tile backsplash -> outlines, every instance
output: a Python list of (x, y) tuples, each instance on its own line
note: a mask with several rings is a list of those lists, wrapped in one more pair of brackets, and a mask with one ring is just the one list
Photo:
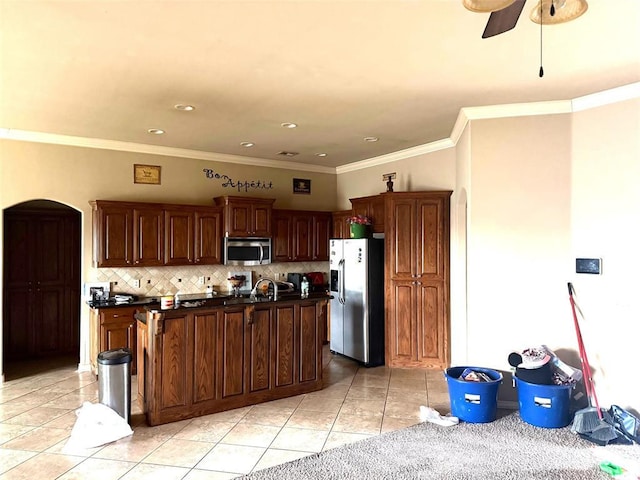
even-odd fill
[[(225, 292), (231, 290), (227, 279), (232, 272), (251, 270), (254, 284), (260, 277), (267, 277), (277, 280), (286, 281), (288, 273), (323, 272), (326, 281), (328, 282), (329, 262), (309, 262), (307, 263), (273, 263), (267, 266), (253, 267), (231, 266), (220, 265), (143, 267), (135, 268), (94, 268), (88, 281), (111, 282), (111, 293), (129, 293), (140, 296), (156, 296), (179, 293), (183, 294), (204, 293), (208, 284), (218, 291)], [(199, 284), (200, 277), (204, 277), (204, 285)], [(138, 281), (139, 287), (135, 286)]]

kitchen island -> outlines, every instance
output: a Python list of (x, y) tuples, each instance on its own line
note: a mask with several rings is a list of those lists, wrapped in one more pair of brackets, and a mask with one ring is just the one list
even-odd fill
[(152, 426), (315, 391), (322, 388), (322, 354), (323, 332), (327, 317), (328, 295), (318, 293), (302, 299), (299, 294), (282, 295), (275, 301), (268, 297), (248, 298), (239, 297), (207, 298), (181, 302), (179, 306), (168, 310), (160, 310), (150, 305), (137, 314), (137, 361), (138, 401), (146, 416), (147, 423)]

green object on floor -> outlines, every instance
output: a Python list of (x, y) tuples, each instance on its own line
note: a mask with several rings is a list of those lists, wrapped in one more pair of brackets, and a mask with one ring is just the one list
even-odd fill
[(609, 474), (610, 475), (614, 476), (619, 475), (623, 473), (623, 469), (619, 466), (607, 461), (604, 461), (600, 463), (600, 469)]

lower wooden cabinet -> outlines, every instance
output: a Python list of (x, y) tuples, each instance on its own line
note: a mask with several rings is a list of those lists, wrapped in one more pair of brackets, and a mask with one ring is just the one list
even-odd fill
[(140, 332), (145, 338), (140, 340), (138, 371), (144, 380), (138, 382), (138, 398), (150, 425), (155, 425), (230, 409), (322, 389), (322, 325), (326, 322), (327, 300), (308, 299), (289, 302), (275, 302), (188, 310), (182, 309), (158, 313), (148, 313), (146, 322), (140, 321)]
[(136, 336), (137, 323), (135, 317), (136, 307), (117, 307), (113, 308), (95, 308), (91, 310), (90, 323), (90, 359), (92, 370), (97, 375), (97, 357), (99, 353), (108, 350), (123, 348), (127, 348), (131, 349), (133, 357), (131, 367), (131, 374), (136, 375), (137, 357)]

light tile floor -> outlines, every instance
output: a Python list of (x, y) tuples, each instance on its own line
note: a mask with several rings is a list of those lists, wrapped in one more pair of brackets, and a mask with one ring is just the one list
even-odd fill
[(123, 480), (146, 479), (224, 480), (418, 423), (420, 405), (429, 405), (444, 414), (450, 411), (446, 381), (441, 370), (363, 368), (353, 361), (333, 354), (325, 347), (323, 372), (325, 388), (317, 392), (154, 427), (147, 426), (135, 402), (131, 405), (133, 435), (101, 447), (71, 450), (65, 448), (76, 419), (76, 411), (85, 401), (97, 402), (98, 386), (95, 376), (88, 372), (77, 373), (73, 364), (55, 367), (48, 371), (7, 381), (0, 387), (0, 479), (62, 479)]

